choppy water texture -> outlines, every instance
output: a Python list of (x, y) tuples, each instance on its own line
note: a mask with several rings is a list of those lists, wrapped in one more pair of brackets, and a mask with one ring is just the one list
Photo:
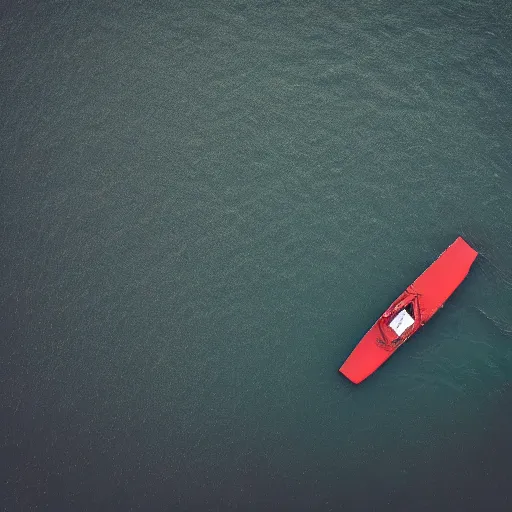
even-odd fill
[[(8, 511), (49, 510), (290, 510), (398, 511), (465, 510), (511, 510), (512, 394), (509, 384), (512, 367), (512, 12), (510, 2), (434, 1), (75, 2), (4, 1), (0, 7), (1, 329), (1, 509)], [(356, 388), (337, 374), (337, 368), (378, 315), (460, 233), (482, 253), (470, 275), (443, 310), (372, 378)]]

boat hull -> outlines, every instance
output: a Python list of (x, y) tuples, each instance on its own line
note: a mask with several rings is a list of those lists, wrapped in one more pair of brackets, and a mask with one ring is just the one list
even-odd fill
[[(391, 305), (364, 336), (338, 371), (357, 385), (374, 372), (406, 341), (434, 315), (466, 277), (478, 253), (460, 237), (440, 255), (438, 259), (419, 276)], [(401, 333), (394, 331), (390, 324), (405, 309), (409, 311), (414, 322), (411, 326)]]

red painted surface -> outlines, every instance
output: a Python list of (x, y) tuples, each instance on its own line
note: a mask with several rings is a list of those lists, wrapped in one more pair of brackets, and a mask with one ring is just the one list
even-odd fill
[[(433, 316), (465, 278), (478, 253), (459, 236), (439, 257), (432, 265), (425, 270), (391, 305), (364, 336), (339, 370), (343, 374), (354, 383), (358, 384), (370, 375), (378, 368), (410, 337)], [(409, 311), (413, 311), (414, 323), (399, 337), (388, 325), (398, 313), (407, 306)]]

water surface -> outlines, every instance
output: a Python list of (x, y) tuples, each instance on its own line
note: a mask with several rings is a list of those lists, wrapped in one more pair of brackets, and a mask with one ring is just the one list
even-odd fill
[[(512, 11), (508, 2), (328, 2), (74, 2), (21, 0), (0, 7), (0, 162), (2, 190), (1, 380), (2, 430), (2, 509), (7, 510), (337, 510), (481, 510), (492, 499), (492, 510), (509, 510), (512, 343), (512, 205), (511, 201)], [(470, 274), (443, 310), (372, 378), (356, 388), (341, 377), (336, 370), (377, 316), (460, 234), (481, 253)]]

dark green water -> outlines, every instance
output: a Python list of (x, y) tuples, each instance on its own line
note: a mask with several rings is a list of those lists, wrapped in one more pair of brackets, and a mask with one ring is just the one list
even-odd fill
[[(1, 329), (0, 378), (1, 418), (0, 506), (5, 511), (328, 510), (360, 511), (511, 510), (512, 344), (512, 7), (507, 1), (199, 2), (20, 1), (5, 1), (0, 8)], [(356, 388), (336, 372), (341, 363), (384, 308), (459, 235), (463, 235), (481, 254), (469, 276), (440, 313), (372, 378)]]

